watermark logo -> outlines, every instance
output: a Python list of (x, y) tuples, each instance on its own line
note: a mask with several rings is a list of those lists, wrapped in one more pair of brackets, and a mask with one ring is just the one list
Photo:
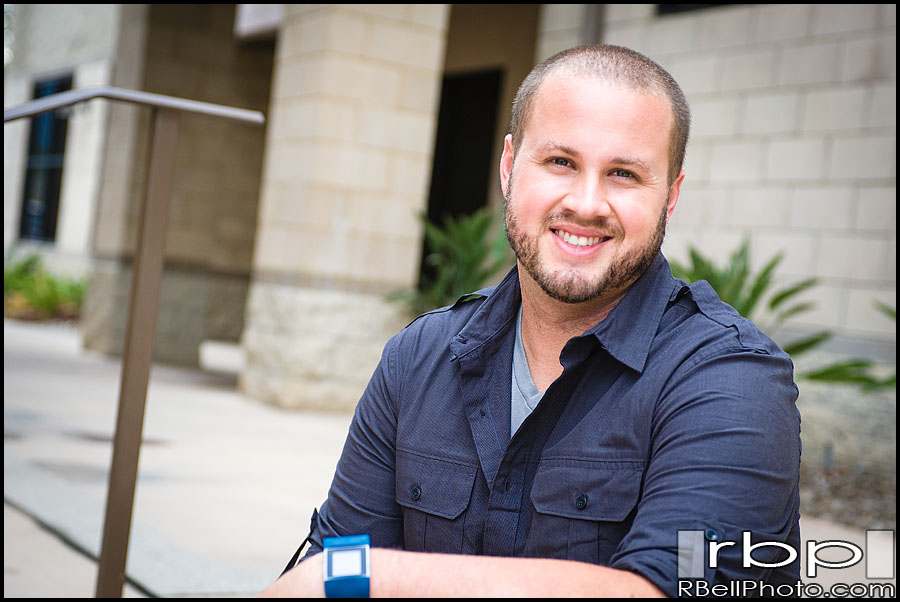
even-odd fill
[(679, 580), (677, 597), (756, 597), (779, 598), (783, 597), (800, 598), (892, 598), (896, 597), (895, 585), (888, 583), (856, 583), (852, 584), (838, 583), (826, 588), (816, 583), (805, 583), (798, 581), (793, 584), (783, 584), (773, 585), (759, 581), (741, 580), (720, 584), (710, 585), (702, 580)]
[[(772, 585), (762, 581), (740, 580), (711, 585), (704, 579), (708, 570), (718, 568), (720, 551), (739, 546), (742, 567), (746, 569), (760, 568), (773, 569), (790, 565), (798, 559), (801, 552), (782, 542), (766, 541), (752, 543), (750, 531), (742, 532), (741, 541), (720, 541), (718, 533), (711, 529), (704, 531), (678, 531), (678, 595), (682, 597), (741, 597), (748, 596), (783, 597), (895, 597), (895, 585), (888, 583), (836, 583), (827, 590), (817, 583), (802, 583)], [(807, 541), (805, 548), (805, 578), (816, 578), (820, 569), (843, 569), (855, 566), (865, 560), (866, 579), (893, 579), (895, 574), (894, 563), (894, 531), (882, 530), (868, 530), (864, 548), (845, 540)], [(763, 554), (771, 560), (780, 557), (784, 559), (776, 562), (765, 562), (759, 559)], [(839, 550), (838, 554), (828, 554), (827, 550)], [(831, 560), (823, 559), (823, 554), (831, 556)]]
[[(714, 569), (718, 567), (719, 554), (722, 549), (740, 545), (742, 568), (777, 568), (789, 565), (797, 560), (799, 551), (782, 542), (768, 541), (752, 543), (750, 531), (743, 531), (741, 542), (731, 541), (719, 541), (717, 534), (711, 531), (678, 531), (678, 579), (703, 579), (707, 568)], [(889, 551), (889, 553), (869, 554), (852, 542), (841, 540), (831, 540), (819, 542), (812, 540), (806, 542), (806, 578), (816, 578), (819, 568), (840, 569), (855, 566), (865, 559), (867, 579), (894, 579), (894, 530), (868, 530), (866, 534), (866, 549)], [(762, 562), (753, 557), (753, 552), (764, 548), (777, 548), (786, 552), (788, 557), (778, 562)], [(849, 558), (837, 561), (823, 559), (821, 553), (834, 547), (849, 552)]]

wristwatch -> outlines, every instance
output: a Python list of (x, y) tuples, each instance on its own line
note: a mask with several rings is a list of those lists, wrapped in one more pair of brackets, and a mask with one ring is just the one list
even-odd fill
[(327, 537), (323, 539), (323, 568), (325, 593), (327, 598), (369, 598), (370, 552), (370, 538), (369, 534), (337, 537)]

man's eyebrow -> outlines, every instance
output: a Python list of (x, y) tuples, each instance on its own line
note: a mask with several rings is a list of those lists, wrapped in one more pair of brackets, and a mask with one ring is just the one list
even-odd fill
[(581, 154), (576, 150), (563, 144), (557, 143), (549, 140), (538, 147), (539, 152), (544, 153), (550, 153), (557, 152), (569, 155), (577, 158)]
[(613, 159), (612, 158), (611, 163), (637, 167), (644, 170), (650, 170), (650, 168), (645, 162), (638, 158), (634, 157), (617, 157)]

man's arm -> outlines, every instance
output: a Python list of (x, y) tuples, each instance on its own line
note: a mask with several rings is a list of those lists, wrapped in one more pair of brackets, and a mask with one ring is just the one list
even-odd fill
[[(595, 597), (666, 597), (657, 587), (638, 574), (580, 562), (552, 559), (469, 556), (410, 552), (388, 549), (371, 549), (370, 597), (558, 597), (562, 596)], [(322, 555), (318, 554), (305, 560), (262, 593), (262, 597), (324, 597)]]
[(307, 556), (321, 552), (323, 538), (354, 533), (365, 533), (371, 536), (373, 545), (390, 548), (403, 546), (403, 526), (400, 507), (395, 500), (395, 456), (396, 422), (393, 387), (398, 382), (394, 372), (396, 365), (396, 335), (385, 347), (381, 359), (357, 406), (340, 459), (337, 465), (327, 499), (320, 508), (310, 535), (310, 545)]
[(793, 584), (799, 576), (799, 560), (782, 566), (788, 554), (783, 548), (768, 546), (755, 550), (756, 565), (748, 566), (743, 557), (742, 535), (749, 531), (754, 542), (779, 542), (798, 548), (797, 510), (800, 453), (799, 418), (795, 404), (796, 394), (789, 357), (779, 351), (722, 346), (694, 359), (669, 378), (667, 389), (656, 404), (651, 460), (645, 473), (641, 498), (633, 524), (609, 563), (611, 567), (638, 572), (657, 583), (670, 597), (678, 595), (678, 532), (701, 532), (706, 540), (738, 543), (718, 548), (717, 563), (704, 562), (703, 579), (710, 584), (742, 580)]

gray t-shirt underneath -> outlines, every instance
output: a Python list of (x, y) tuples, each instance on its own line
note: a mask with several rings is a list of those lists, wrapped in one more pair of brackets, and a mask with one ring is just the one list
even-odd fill
[(533, 382), (525, 353), (521, 335), (522, 309), (520, 304), (517, 319), (515, 345), (512, 365), (511, 410), (511, 438), (530, 413), (536, 408), (544, 394), (538, 390)]

